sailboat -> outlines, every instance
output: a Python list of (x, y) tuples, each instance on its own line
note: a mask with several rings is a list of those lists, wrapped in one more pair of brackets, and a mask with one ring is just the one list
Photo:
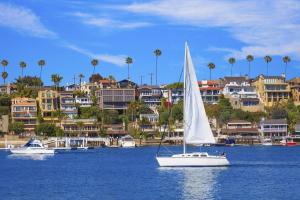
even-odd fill
[(185, 52), (184, 75), (184, 105), (183, 109), (184, 115), (184, 126), (183, 149), (183, 154), (176, 154), (168, 157), (162, 156), (156, 156), (158, 163), (161, 167), (194, 167), (217, 166), (224, 166), (231, 165), (227, 159), (225, 154), (221, 155), (210, 155), (206, 152), (199, 152), (187, 153), (186, 149), (187, 144), (195, 145), (212, 144), (216, 143), (215, 139), (212, 133), (200, 93), (195, 71), (190, 53), (189, 48), (187, 43), (185, 43)]

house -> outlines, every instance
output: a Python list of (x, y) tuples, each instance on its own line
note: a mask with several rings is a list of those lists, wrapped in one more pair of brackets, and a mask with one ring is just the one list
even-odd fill
[(75, 99), (76, 104), (77, 104), (81, 107), (91, 107), (93, 103), (92, 99), (91, 99), (90, 95), (86, 95), (84, 96), (76, 96)]
[(251, 144), (260, 142), (260, 134), (257, 126), (248, 121), (242, 120), (232, 120), (227, 123), (225, 127), (222, 128), (219, 134), (219, 138), (220, 140), (230, 138), (234, 138), (237, 143), (249, 143)]
[(104, 129), (107, 135), (112, 138), (122, 138), (120, 137), (124, 136), (128, 134), (128, 132), (125, 128), (125, 125), (123, 124), (110, 124), (108, 125), (104, 125)]
[[(159, 120), (159, 115), (157, 114), (140, 114), (140, 120), (139, 127), (142, 132), (147, 134), (148, 136), (151, 135), (153, 135), (152, 136), (156, 134), (158, 130), (157, 124)], [(143, 119), (146, 119), (144, 123)]]
[(222, 89), (220, 85), (220, 81), (218, 80), (203, 80), (198, 82), (199, 87), (203, 102), (209, 104), (217, 104), (217, 103), (219, 100), (221, 93)]
[(60, 125), (65, 134), (69, 136), (98, 136), (100, 132), (100, 130), (97, 124), (97, 120), (95, 119), (65, 119), (61, 121)]
[(59, 94), (57, 91), (49, 89), (45, 89), (47, 90), (41, 90), (38, 92), (38, 96), (37, 98), (39, 106), (40, 111), (42, 116), (45, 121), (51, 121), (56, 120), (58, 119), (54, 116), (54, 112), (58, 110), (59, 108)]
[(18, 98), (13, 98), (11, 101), (11, 112), (12, 122), (20, 122), (24, 123), (24, 128), (27, 133), (33, 134), (35, 130), (37, 123), (37, 103), (36, 99), (29, 98), (17, 97)]
[(289, 85), (291, 89), (291, 95), (292, 101), (293, 101), (295, 105), (300, 105), (300, 77), (295, 77), (297, 78), (294, 78), (286, 82), (289, 84)]
[(267, 138), (271, 138), (275, 140), (280, 140), (284, 137), (288, 136), (288, 127), (287, 120), (285, 119), (262, 119), (260, 123), (260, 131), (263, 137)]
[(77, 116), (78, 112), (78, 108), (77, 110), (75, 99), (72, 91), (60, 91), (59, 94), (59, 99), (60, 109), (68, 118), (72, 119)]
[(133, 88), (102, 88), (98, 90), (97, 90), (95, 94), (97, 99), (98, 104), (101, 110), (102, 109), (106, 109), (121, 110), (125, 110), (128, 108), (128, 104), (133, 101), (135, 101), (135, 89)]
[(254, 81), (253, 79), (253, 84), (255, 87), (261, 101), (263, 102), (264, 106), (271, 107), (282, 101), (287, 101), (290, 97), (291, 90), (289, 84), (285, 82), (285, 77), (283, 76), (269, 76), (259, 75)]
[(229, 99), (230, 102), (233, 108), (237, 109), (241, 109), (245, 111), (254, 112), (262, 111), (263, 109), (263, 105), (261, 104), (254, 86), (251, 86), (249, 79), (245, 76), (240, 76), (242, 77), (224, 77), (224, 79), (222, 79), (222, 84), (224, 85), (223, 92), (224, 96)]
[(9, 132), (8, 128), (9, 122), (9, 116), (7, 115), (2, 115), (0, 119), (0, 132), (4, 133), (8, 133)]
[(161, 103), (162, 93), (161, 88), (157, 86), (152, 86), (144, 85), (137, 88), (139, 99), (141, 101), (145, 103), (145, 105), (149, 106), (150, 107), (155, 107), (160, 105)]

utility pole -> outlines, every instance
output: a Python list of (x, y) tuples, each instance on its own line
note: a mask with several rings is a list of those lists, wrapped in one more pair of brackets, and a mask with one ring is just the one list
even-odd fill
[(141, 75), (140, 78), (140, 86), (142, 86), (143, 82), (143, 77), (145, 76)]
[(75, 88), (76, 80), (76, 75), (74, 75), (73, 80), (74, 86)]
[(152, 86), (152, 83), (153, 73), (149, 73), (150, 77), (150, 82), (151, 84), (150, 85)]

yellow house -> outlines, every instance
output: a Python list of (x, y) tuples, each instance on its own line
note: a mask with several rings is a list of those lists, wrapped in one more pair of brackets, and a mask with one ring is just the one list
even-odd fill
[(295, 77), (297, 78), (294, 78), (288, 81), (289, 86), (290, 84), (291, 92), (291, 97), (295, 105), (300, 105), (300, 77)]
[(45, 121), (51, 121), (56, 120), (58, 119), (54, 117), (53, 113), (59, 109), (59, 95), (57, 91), (53, 90), (49, 89), (51, 90), (42, 90), (38, 92), (38, 96), (37, 99), (39, 104), (39, 108), (42, 116)]
[(267, 76), (261, 75), (254, 79), (252, 84), (255, 86), (260, 99), (266, 107), (270, 107), (282, 101), (287, 101), (290, 97), (291, 89), (288, 83), (285, 82), (285, 78), (282, 76)]

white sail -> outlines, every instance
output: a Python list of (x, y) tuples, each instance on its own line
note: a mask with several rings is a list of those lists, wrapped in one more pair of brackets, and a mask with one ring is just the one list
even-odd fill
[(195, 71), (189, 49), (187, 43), (185, 45), (185, 55), (184, 78), (184, 139), (186, 144), (197, 144), (216, 143), (212, 133), (207, 116), (206, 115), (204, 105), (200, 93)]

